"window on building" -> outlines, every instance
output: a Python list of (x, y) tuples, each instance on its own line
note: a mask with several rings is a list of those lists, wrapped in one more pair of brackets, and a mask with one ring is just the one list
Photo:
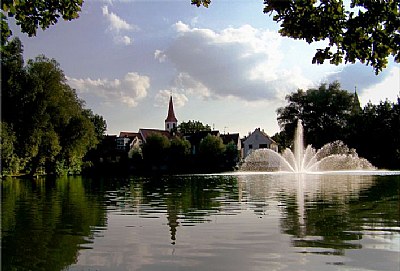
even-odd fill
[(259, 148), (269, 148), (268, 144), (259, 144)]
[(253, 147), (253, 145), (251, 144), (249, 144), (249, 149), (252, 149)]

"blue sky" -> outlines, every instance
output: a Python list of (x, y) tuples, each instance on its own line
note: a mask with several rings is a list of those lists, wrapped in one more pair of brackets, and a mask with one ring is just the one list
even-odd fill
[(30, 59), (42, 54), (59, 62), (71, 86), (76, 90), (79, 97), (86, 101), (86, 106), (106, 119), (108, 127), (107, 134), (117, 134), (121, 131), (136, 131), (140, 128), (163, 128), (167, 112), (169, 95), (173, 95), (176, 116), (179, 121), (198, 120), (222, 132), (239, 133), (242, 137), (259, 126), (270, 135), (280, 131), (276, 120), (276, 108), (286, 105), (285, 96), (301, 88), (306, 89), (337, 80), (341, 82), (343, 88), (353, 92), (356, 86), (362, 105), (369, 101), (377, 103), (386, 99), (395, 102), (400, 90), (400, 67), (390, 59), (389, 65), (379, 76), (375, 76), (372, 68), (359, 63), (348, 65), (314, 65), (310, 63), (316, 48), (325, 48), (323, 43), (313, 44), (281, 37), (277, 32), (278, 26), (269, 15), (263, 14), (263, 0), (215, 0), (208, 9), (192, 6), (189, 0), (169, 0), (105, 1), (85, 0), (79, 19), (69, 22), (62, 21), (44, 31), (40, 30), (35, 38), (20, 33), (17, 26), (11, 26), (14, 34), (23, 41), (25, 60)]

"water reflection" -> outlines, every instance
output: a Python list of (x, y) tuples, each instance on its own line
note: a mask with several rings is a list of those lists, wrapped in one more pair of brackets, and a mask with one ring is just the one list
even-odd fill
[(174, 177), (166, 177), (159, 179), (132, 179), (126, 184), (122, 186), (117, 190), (107, 191), (106, 194), (108, 210), (111, 213), (116, 213), (120, 215), (137, 215), (142, 218), (159, 218), (165, 216), (168, 220), (167, 224), (169, 227), (171, 243), (175, 243), (176, 237), (177, 227), (181, 226), (194, 226), (195, 224), (209, 222), (211, 221), (210, 216), (221, 213), (228, 214), (231, 208), (229, 203), (237, 202), (237, 179), (234, 177), (214, 177), (194, 176)]
[[(65, 178), (54, 180), (10, 180), (2, 182), (2, 270), (61, 270), (67, 268), (71, 270), (174, 270), (190, 268), (194, 270), (214, 269), (223, 270), (296, 270), (300, 268), (317, 270), (328, 266), (349, 265), (353, 268), (373, 270), (390, 270), (399, 265), (400, 239), (400, 209), (399, 202), (400, 176), (336, 175), (311, 175), (272, 174), (266, 175), (208, 176), (181, 176), (157, 178), (99, 179)], [(384, 256), (385, 263), (375, 260)]]
[[(334, 175), (282, 175), (278, 177), (274, 176), (270, 181), (265, 182), (265, 176), (239, 176), (239, 183), (241, 198), (248, 192), (248, 197), (258, 199), (262, 198), (267, 202), (272, 195), (273, 200), (278, 200), (281, 213), (281, 227), (283, 232), (292, 236), (293, 246), (305, 248), (303, 252), (343, 255), (345, 249), (352, 249), (361, 248), (360, 240), (367, 229), (379, 235), (386, 229), (386, 234), (382, 237), (390, 239), (390, 233), (399, 233), (399, 179), (395, 182), (380, 181), (383, 177), (372, 176)], [(323, 250), (316, 250), (312, 248), (320, 248)]]
[(100, 199), (87, 192), (86, 183), (80, 178), (60, 178), (56, 179), (18, 180), (10, 179), (3, 181), (1, 185), (2, 189), (2, 225), (2, 270), (61, 270), (76, 262), (79, 250), (83, 248), (95, 238), (96, 233), (93, 228), (106, 226), (106, 211)]

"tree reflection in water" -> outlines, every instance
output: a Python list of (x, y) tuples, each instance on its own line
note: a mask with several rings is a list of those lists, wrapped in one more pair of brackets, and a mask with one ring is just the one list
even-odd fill
[(65, 177), (56, 179), (42, 178), (31, 180), (9, 179), (2, 181), (2, 270), (62, 270), (77, 261), (79, 250), (90, 244), (95, 237), (96, 233), (93, 228), (106, 227), (106, 210), (101, 203), (102, 199), (88, 192), (87, 186), (80, 177), (72, 178)]
[(258, 199), (263, 198), (268, 199), (273, 194), (278, 201), (282, 216), (281, 221), (281, 227), (283, 232), (292, 236), (292, 243), (294, 247), (304, 248), (303, 252), (307, 253), (344, 255), (345, 249), (358, 249), (362, 248), (359, 241), (367, 231), (387, 231), (387, 238), (390, 238), (390, 232), (400, 225), (400, 208), (399, 204), (400, 176), (392, 176), (393, 181), (388, 181), (387, 177), (366, 175), (326, 175), (300, 174), (294, 175), (291, 174), (271, 177), (267, 182), (263, 175), (245, 176), (239, 176), (239, 187), (243, 190), (247, 190), (251, 197)]
[[(2, 181), (2, 270), (61, 270), (68, 268), (79, 270), (91, 267), (90, 248), (96, 251), (97, 267), (101, 268), (100, 261), (108, 265), (113, 258), (107, 258), (110, 253), (118, 259), (124, 259), (122, 268), (131, 269), (133, 265), (149, 264), (148, 260), (154, 261), (154, 267), (169, 264), (172, 269), (192, 263), (201, 248), (207, 253), (202, 255), (217, 255), (222, 262), (232, 258), (231, 253), (240, 253), (242, 259), (234, 264), (245, 265), (253, 261), (254, 257), (265, 258), (267, 262), (259, 261), (259, 265), (271, 264), (279, 266), (282, 262), (274, 262), (268, 257), (280, 253), (289, 253), (281, 259), (291, 259), (289, 249), (304, 255), (332, 255), (343, 256), (348, 249), (363, 250), (362, 240), (371, 235), (389, 239), (399, 233), (400, 214), (399, 201), (400, 176), (327, 175), (264, 174), (247, 175), (193, 176), (176, 176), (152, 178), (114, 178), (84, 179), (80, 177), (52, 179), (26, 180), (15, 179)], [(179, 251), (181, 263), (177, 264), (176, 258), (167, 258), (164, 239), (169, 240), (168, 245)], [(286, 239), (287, 235), (291, 243), (280, 248), (276, 243)], [(121, 255), (115, 248), (130, 253)], [(86, 256), (86, 262), (80, 265), (80, 260)], [(210, 236), (202, 236), (201, 231), (207, 232)], [(273, 223), (269, 229), (265, 223)], [(281, 237), (274, 231), (281, 231)], [(225, 255), (222, 248), (229, 252)]]

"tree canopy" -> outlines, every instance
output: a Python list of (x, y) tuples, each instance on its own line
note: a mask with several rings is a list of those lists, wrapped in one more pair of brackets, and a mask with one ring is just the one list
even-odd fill
[(355, 110), (354, 106), (359, 104), (358, 98), (355, 93), (349, 93), (348, 91), (341, 89), (340, 83), (334, 82), (328, 85), (322, 84), (318, 89), (308, 89), (307, 91), (299, 90), (286, 96), (289, 105), (277, 109), (278, 118), (278, 123), (283, 131), (285, 131), (290, 138), (293, 138), (295, 128), (297, 123), (297, 119), (301, 119), (306, 133), (306, 139), (311, 142), (316, 147), (320, 147), (329, 142), (340, 139), (346, 135), (351, 113)]
[[(361, 63), (372, 66), (377, 75), (387, 65), (389, 56), (393, 56), (396, 62), (400, 62), (400, 18), (399, 14), (400, 4), (399, 0), (384, 0), (378, 1), (352, 0), (347, 8), (343, 0), (285, 0), (264, 0), (264, 13), (273, 15), (273, 20), (280, 24), (280, 34), (287, 37), (304, 40), (309, 43), (327, 40), (328, 44), (325, 48), (318, 48), (311, 62), (321, 64), (328, 60), (333, 64), (337, 65), (343, 62), (355, 63), (358, 59)], [(191, 0), (192, 5), (208, 7), (212, 0)]]
[(221, 137), (209, 134), (200, 141), (199, 150), (199, 160), (203, 168), (211, 171), (216, 171), (222, 167), (224, 162), (224, 155), (226, 148)]
[(78, 98), (75, 92), (66, 82), (65, 76), (58, 63), (53, 59), (49, 59), (44, 56), (40, 56), (24, 65), (22, 44), (17, 38), (6, 44), (3, 49), (3, 56), (1, 60), (2, 78), (2, 116), (1, 149), (6, 150), (2, 155), (2, 174), (12, 174), (20, 171), (35, 174), (39, 172), (56, 173), (75, 173), (80, 172), (83, 158), (89, 149), (95, 147), (105, 131), (106, 124), (103, 118), (84, 108), (84, 102)]
[(378, 105), (368, 104), (362, 109), (358, 100), (357, 93), (351, 93), (341, 88), (337, 81), (328, 85), (323, 84), (318, 88), (304, 91), (300, 89), (286, 96), (289, 105), (277, 109), (278, 121), (282, 131), (272, 137), (284, 148), (289, 147), (292, 143), (295, 127), (298, 119), (302, 120), (306, 145), (311, 144), (318, 149), (327, 143), (340, 140), (350, 147), (356, 149), (358, 154), (367, 159), (375, 166), (382, 168), (399, 169), (400, 161), (400, 97), (395, 104), (386, 100)]
[(1, 3), (1, 37), (2, 45), (4, 45), (7, 40), (12, 34), (8, 26), (7, 17), (14, 17), (17, 25), (20, 25), (22, 32), (26, 33), (30, 36), (35, 36), (38, 28), (40, 27), (44, 30), (58, 22), (58, 20), (61, 16), (64, 20), (70, 20), (78, 18), (84, 0), (71, 0), (67, 1), (61, 0), (33, 0), (27, 1), (3, 0)]
[(202, 131), (211, 131), (211, 127), (207, 124), (204, 125), (202, 122), (198, 121), (194, 121), (189, 120), (188, 122), (181, 122), (178, 126), (178, 131), (183, 134), (194, 133)]
[(144, 161), (150, 166), (155, 168), (159, 168), (165, 164), (169, 149), (171, 144), (168, 138), (164, 135), (159, 134), (155, 133), (148, 136), (145, 143), (144, 143), (142, 148), (143, 156)]

